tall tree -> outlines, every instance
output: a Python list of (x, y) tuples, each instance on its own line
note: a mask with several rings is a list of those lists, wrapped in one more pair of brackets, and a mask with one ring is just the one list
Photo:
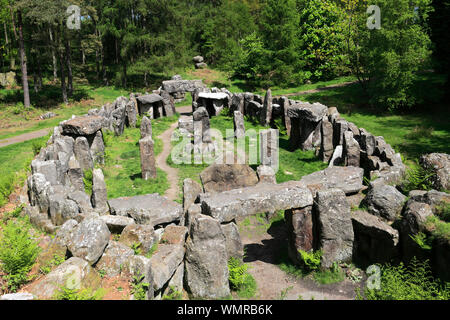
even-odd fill
[(19, 8), (17, 11), (17, 22), (19, 37), (19, 49), (21, 64), (22, 82), (24, 97), (24, 106), (29, 108), (30, 104), (30, 99), (28, 82), (27, 63), (27, 59), (25, 49), (24, 39), (23, 32), (23, 25), (22, 12)]

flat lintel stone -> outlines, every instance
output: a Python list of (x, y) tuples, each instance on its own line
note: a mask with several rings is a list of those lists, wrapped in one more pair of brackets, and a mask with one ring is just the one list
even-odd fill
[(210, 194), (206, 197), (202, 197), (201, 205), (203, 214), (209, 215), (223, 223), (229, 222), (239, 217), (243, 217), (259, 213), (270, 212), (295, 208), (301, 208), (313, 205), (313, 198), (311, 192), (305, 187), (289, 183), (277, 184), (279, 185), (269, 184), (262, 184), (251, 187), (236, 189), (216, 194)]
[(76, 117), (70, 120), (66, 121), (62, 124), (63, 134), (69, 135), (84, 136), (88, 136), (94, 134), (102, 128), (103, 117), (99, 116), (82, 116), (80, 117)]

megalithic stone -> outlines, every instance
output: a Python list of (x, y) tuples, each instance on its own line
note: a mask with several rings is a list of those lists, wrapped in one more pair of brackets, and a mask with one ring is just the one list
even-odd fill
[(262, 165), (269, 166), (273, 169), (276, 174), (279, 168), (279, 133), (277, 129), (268, 129), (260, 131), (260, 161)]
[(332, 123), (327, 119), (329, 118), (325, 116), (322, 121), (321, 126), (321, 143), (320, 156), (323, 162), (328, 163), (331, 158), (333, 154), (333, 127)]
[(84, 137), (79, 137), (75, 140), (74, 149), (74, 154), (80, 165), (82, 171), (93, 169), (94, 165), (93, 159), (91, 154), (89, 145), (88, 140)]
[(289, 105), (290, 105), (288, 97), (282, 96), (279, 100), (282, 110), (283, 118), (286, 130), (288, 136), (290, 136), (291, 130), (291, 120), (288, 115), (287, 112)]
[(241, 138), (245, 136), (245, 127), (243, 114), (239, 111), (234, 111), (234, 125), (235, 137), (237, 138)]
[(102, 215), (108, 213), (109, 209), (107, 202), (107, 190), (105, 181), (103, 173), (101, 169), (94, 169), (93, 172), (92, 198), (92, 203), (97, 212)]
[(152, 126), (151, 121), (148, 117), (144, 116), (142, 119), (140, 129), (141, 139), (145, 138), (148, 136), (152, 137)]
[(147, 136), (139, 141), (140, 149), (141, 166), (142, 174), (142, 178), (145, 180), (152, 179), (156, 178), (156, 163), (154, 153), (154, 143), (151, 136)]
[(261, 114), (261, 119), (260, 121), (261, 125), (266, 126), (270, 124), (272, 116), (272, 96), (271, 89), (268, 89), (265, 96), (264, 100), (263, 107)]
[(105, 147), (103, 139), (102, 131), (100, 129), (96, 134), (90, 148), (91, 153), (94, 163), (103, 164), (105, 163), (104, 159), (105, 151)]
[(134, 97), (129, 99), (131, 100), (127, 103), (126, 108), (126, 116), (127, 122), (129, 127), (135, 128), (136, 127), (137, 117), (137, 111), (136, 100)]

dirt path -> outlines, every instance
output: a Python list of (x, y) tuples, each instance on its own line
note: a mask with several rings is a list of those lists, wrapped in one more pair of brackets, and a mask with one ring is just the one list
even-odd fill
[(27, 133), (16, 136), (9, 138), (0, 140), (0, 147), (4, 147), (13, 144), (23, 142), (37, 138), (39, 138), (45, 136), (49, 133), (50, 129), (43, 129), (41, 130)]
[[(167, 177), (170, 185), (169, 189), (166, 191), (165, 196), (170, 200), (174, 200), (178, 199), (180, 191), (178, 185), (178, 169), (171, 167), (167, 164), (167, 160), (171, 153), (172, 146), (171, 145), (171, 138), (173, 133), (178, 126), (178, 122), (176, 122), (171, 125), (169, 129), (162, 133), (158, 138), (162, 140), (163, 144), (163, 150), (156, 158), (156, 166), (167, 173)], [(192, 106), (184, 106), (176, 108), (178, 112), (183, 115), (188, 115), (192, 110)]]
[(318, 284), (311, 279), (305, 278), (297, 278), (286, 273), (277, 266), (279, 262), (279, 256), (286, 245), (287, 241), (287, 232), (284, 223), (280, 223), (270, 228), (268, 233), (252, 232), (251, 236), (246, 232), (240, 232), (241, 238), (245, 248), (246, 255), (243, 261), (250, 266), (249, 272), (255, 279), (257, 283), (257, 292), (256, 299), (267, 300), (296, 300), (300, 299), (307, 300), (349, 300), (354, 298), (356, 285), (348, 280), (335, 284), (323, 285)]

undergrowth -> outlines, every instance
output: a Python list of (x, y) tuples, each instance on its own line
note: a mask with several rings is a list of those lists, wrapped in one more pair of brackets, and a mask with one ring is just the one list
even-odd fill
[(235, 291), (236, 291), (238, 296), (242, 298), (249, 298), (253, 297), (256, 293), (257, 287), (256, 281), (251, 274), (248, 273), (248, 265), (244, 263), (240, 260), (236, 258), (231, 257), (228, 262), (230, 288)]

